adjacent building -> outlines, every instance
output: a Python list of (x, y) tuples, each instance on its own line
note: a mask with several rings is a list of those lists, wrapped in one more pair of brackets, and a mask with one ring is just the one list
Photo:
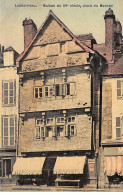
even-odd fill
[(100, 98), (101, 102), (100, 110), (101, 114), (100, 120), (101, 118), (100, 141), (100, 153), (99, 158), (101, 158), (100, 165), (100, 175), (99, 179), (100, 187), (104, 188), (108, 187), (113, 187), (117, 188), (119, 187), (123, 187), (123, 50), (122, 31), (122, 27), (120, 22), (116, 20), (113, 12), (110, 8), (109, 10), (105, 12), (104, 21), (105, 19), (105, 44), (95, 45), (94, 48), (96, 50), (102, 55), (106, 58), (107, 62), (105, 67), (102, 73), (102, 82), (101, 86), (102, 90), (102, 94)]
[(16, 157), (16, 139), (18, 127), (18, 107), (19, 77), (17, 74), (16, 60), (19, 55), (12, 47), (5, 48), (0, 46), (0, 183), (11, 183), (12, 181), (12, 173), (13, 167)]
[(18, 175), (18, 182), (21, 184), (32, 183), (52, 185), (74, 185), (83, 186), (89, 184), (97, 188), (97, 160), (99, 144), (99, 122), (100, 72), (102, 69), (104, 62), (104, 57), (93, 50), (93, 46), (96, 42), (92, 35), (93, 34), (75, 36), (55, 14), (51, 10), (48, 16), (39, 30), (31, 19), (26, 19), (23, 21), (25, 50), (24, 51), (17, 60), (17, 64), (19, 77), (19, 119), (18, 142), (17, 158), (14, 166), (13, 175)]

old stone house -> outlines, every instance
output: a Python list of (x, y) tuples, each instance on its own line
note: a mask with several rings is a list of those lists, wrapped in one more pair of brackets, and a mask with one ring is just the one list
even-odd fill
[(19, 83), (19, 77), (17, 73), (16, 60), (19, 55), (12, 47), (5, 48), (0, 46), (0, 183), (11, 183), (13, 179), (12, 177), (12, 173), (13, 167), (16, 157), (16, 135), (18, 128), (18, 95), (19, 89), (18, 91)]
[(93, 46), (96, 42), (92, 35), (81, 35), (75, 36), (55, 14), (51, 11), (39, 30), (31, 19), (26, 19), (23, 21), (24, 31), (24, 38), (25, 50), (19, 57), (17, 61), (20, 88), (19, 95), (19, 122), (17, 159), (14, 166), (13, 175), (19, 175), (18, 179), (19, 183), (23, 184), (31, 182), (39, 182), (40, 184), (55, 185), (66, 185), (66, 183), (72, 185), (77, 185), (93, 184), (96, 188), (97, 182), (97, 157), (99, 145), (99, 112), (100, 82), (99, 78), (103, 63), (104, 58), (99, 54), (93, 50)]
[(123, 179), (123, 121), (123, 52), (122, 31), (122, 27), (120, 22), (116, 20), (113, 12), (110, 8), (109, 10), (105, 12), (105, 17), (104, 15), (105, 23), (105, 44), (94, 45), (94, 49), (106, 58), (107, 62), (105, 67), (102, 73), (102, 86), (101, 84), (102, 92), (102, 96), (100, 97), (101, 101), (101, 120), (100, 139), (101, 143), (100, 148), (100, 170), (99, 179), (100, 187), (104, 188), (105, 187), (122, 187)]

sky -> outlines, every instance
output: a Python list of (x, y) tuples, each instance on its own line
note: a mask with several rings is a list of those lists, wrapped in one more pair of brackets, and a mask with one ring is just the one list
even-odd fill
[[(121, 23), (123, 26), (123, 0), (0, 0), (0, 44), (6, 47), (11, 46), (18, 52), (21, 53), (24, 47), (23, 41), (24, 43), (23, 34), (23, 28), (22, 23), (25, 18), (30, 18), (34, 21), (39, 29), (42, 24), (48, 15), (50, 8), (57, 16), (75, 35), (79, 34), (83, 34), (92, 33), (98, 44), (99, 43), (103, 43), (105, 39), (105, 27), (104, 16), (105, 12), (109, 7), (107, 6), (111, 5), (111, 9), (113, 10), (116, 17)], [(102, 4), (104, 7), (99, 6)], [(30, 5), (30, 7), (26, 7)]]

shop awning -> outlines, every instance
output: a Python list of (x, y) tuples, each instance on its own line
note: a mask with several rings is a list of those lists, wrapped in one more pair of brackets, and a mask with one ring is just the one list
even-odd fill
[(28, 158), (18, 157), (17, 156), (16, 161), (13, 168), (13, 173), (11, 174), (16, 175), (33, 175), (42, 174), (42, 170), (45, 159), (45, 157), (34, 157)]
[(54, 169), (54, 174), (83, 174), (84, 165), (85, 165), (86, 156), (76, 156), (72, 157), (57, 157)]
[(108, 157), (105, 157), (105, 171), (108, 176), (111, 176), (115, 174), (116, 173), (119, 175), (123, 176), (123, 156), (112, 156)]

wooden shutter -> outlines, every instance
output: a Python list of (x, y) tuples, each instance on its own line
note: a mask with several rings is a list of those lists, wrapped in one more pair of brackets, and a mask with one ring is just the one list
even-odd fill
[(1, 138), (2, 142), (2, 146), (4, 146), (3, 143), (3, 134), (4, 136), (3, 129), (3, 116), (1, 116), (1, 130), (2, 136), (1, 134), (2, 140)]
[(75, 83), (70, 83), (70, 94), (71, 96), (75, 94)]
[[(70, 125), (70, 136), (72, 136), (76, 135), (76, 126), (75, 125)], [(74, 131), (72, 131), (72, 126), (74, 127)]]
[(117, 80), (117, 98), (121, 98), (121, 80)]
[(40, 137), (40, 127), (36, 127), (36, 138), (39, 139)]
[(16, 104), (16, 80), (14, 80), (14, 90), (13, 88), (14, 92), (13, 90), (14, 100), (14, 104)]
[(121, 136), (121, 118), (120, 117), (116, 117), (116, 138), (120, 138)]
[(2, 104), (4, 104), (4, 81), (2, 81)]
[(56, 86), (54, 84), (52, 88), (53, 88), (53, 96), (56, 96)]
[(66, 94), (66, 84), (62, 84), (62, 96), (65, 96)]

